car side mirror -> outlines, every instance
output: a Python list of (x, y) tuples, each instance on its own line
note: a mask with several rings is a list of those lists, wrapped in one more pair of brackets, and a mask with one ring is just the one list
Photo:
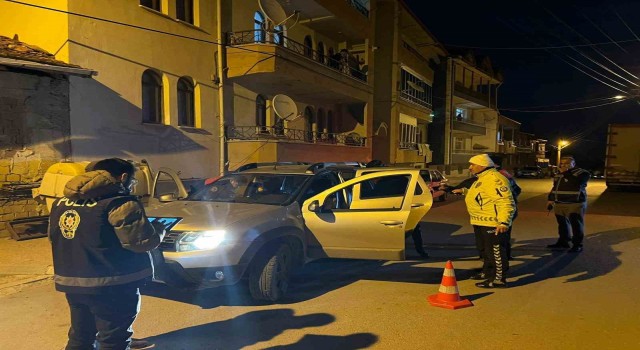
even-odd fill
[(170, 194), (164, 194), (159, 196), (158, 199), (161, 202), (171, 202), (176, 200), (176, 198), (174, 194), (172, 193), (168, 193)]
[(319, 202), (318, 200), (315, 200), (309, 204), (308, 209), (311, 212), (318, 212), (320, 211), (320, 207)]

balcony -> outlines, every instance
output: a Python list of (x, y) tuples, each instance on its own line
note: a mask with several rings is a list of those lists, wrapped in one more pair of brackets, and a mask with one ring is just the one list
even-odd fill
[(271, 87), (273, 91), (286, 94), (297, 100), (306, 101), (340, 103), (367, 102), (374, 89), (367, 82), (367, 74), (359, 66), (355, 59), (345, 58), (338, 60), (314, 50), (279, 33), (259, 30), (244, 31), (227, 33), (226, 39), (229, 46), (227, 53), (228, 77), (241, 85)]
[(480, 107), (496, 108), (495, 96), (491, 96), (488, 94), (473, 90), (473, 89), (465, 86), (460, 82), (456, 81), (454, 87), (454, 94), (459, 97), (472, 102), (476, 104)]
[(244, 164), (252, 162), (301, 161), (309, 162), (364, 161), (371, 158), (371, 148), (367, 146), (368, 140), (355, 133), (320, 133), (294, 129), (257, 126), (228, 126), (226, 132), (230, 168), (234, 169)]
[(260, 140), (265, 141), (272, 140), (276, 142), (295, 143), (305, 143), (329, 145), (335, 145), (361, 147), (366, 147), (366, 137), (363, 137), (358, 134), (353, 132), (343, 133), (334, 133), (314, 132), (305, 130), (285, 128), (274, 126), (228, 126), (226, 130), (226, 138), (229, 140)]
[(453, 120), (453, 128), (454, 133), (462, 134), (481, 135), (486, 135), (486, 127), (484, 124), (480, 124), (464, 119), (459, 120)]

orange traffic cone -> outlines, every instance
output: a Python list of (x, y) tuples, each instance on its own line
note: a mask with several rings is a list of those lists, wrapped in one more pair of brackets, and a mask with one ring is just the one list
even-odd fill
[(473, 303), (467, 299), (461, 299), (459, 294), (453, 265), (451, 261), (447, 261), (438, 294), (430, 295), (427, 299), (431, 305), (451, 309), (456, 309), (473, 306)]

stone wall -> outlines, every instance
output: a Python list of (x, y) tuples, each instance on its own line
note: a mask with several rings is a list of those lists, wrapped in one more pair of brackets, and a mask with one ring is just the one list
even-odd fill
[(67, 76), (46, 74), (33, 71), (0, 67), (0, 237), (8, 236), (7, 223), (11, 220), (47, 214), (45, 206), (28, 197), (28, 187), (36, 185), (51, 164), (70, 158), (69, 86)]

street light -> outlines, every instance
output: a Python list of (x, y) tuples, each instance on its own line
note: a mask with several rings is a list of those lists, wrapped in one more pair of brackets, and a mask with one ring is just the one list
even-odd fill
[(560, 140), (558, 143), (557, 152), (557, 166), (559, 166), (561, 157), (561, 153), (562, 149), (566, 147), (570, 144), (568, 141), (564, 140)]

